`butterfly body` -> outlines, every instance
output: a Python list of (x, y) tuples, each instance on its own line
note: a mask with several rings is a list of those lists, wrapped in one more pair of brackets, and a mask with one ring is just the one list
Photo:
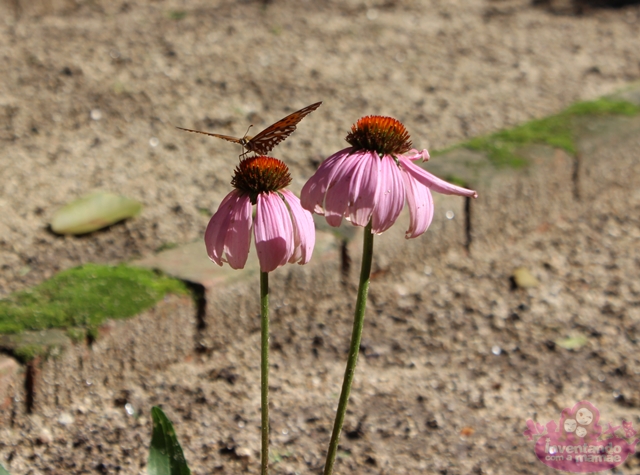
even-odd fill
[(198, 133), (215, 137), (234, 143), (240, 144), (245, 150), (241, 155), (241, 157), (245, 156), (248, 152), (253, 152), (259, 155), (265, 155), (271, 151), (274, 147), (284, 140), (296, 130), (296, 126), (304, 117), (312, 112), (320, 106), (323, 102), (318, 102), (292, 113), (253, 136), (246, 135), (241, 138), (225, 135), (206, 132), (178, 127), (177, 128), (190, 132)]

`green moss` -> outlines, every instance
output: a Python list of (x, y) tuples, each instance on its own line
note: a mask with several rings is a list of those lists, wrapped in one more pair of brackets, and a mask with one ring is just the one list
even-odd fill
[(172, 10), (167, 13), (168, 18), (172, 19), (173, 20), (180, 20), (184, 19), (187, 15), (187, 12), (183, 10)]
[(86, 339), (87, 334), (87, 330), (80, 328), (73, 327), (67, 329), (66, 334), (70, 339), (70, 340), (75, 343), (79, 343)]
[(66, 348), (72, 344), (72, 342), (63, 329), (47, 329), (44, 330), (11, 334), (0, 334), (0, 349), (11, 354), (22, 362), (25, 363), (39, 356), (45, 358), (58, 355)]
[(602, 98), (594, 101), (577, 103), (569, 107), (565, 112), (574, 115), (604, 115), (611, 114), (633, 116), (640, 113), (640, 106), (626, 101), (617, 101), (605, 98)]
[(180, 281), (159, 275), (149, 270), (121, 265), (116, 267), (89, 264), (64, 271), (30, 290), (15, 293), (6, 299), (0, 301), (0, 333), (16, 333), (26, 330), (40, 330), (50, 328), (63, 328), (78, 327), (90, 329), (97, 328), (106, 318), (125, 318), (130, 317), (152, 306), (168, 293), (188, 293), (185, 285)]
[(19, 348), (15, 351), (15, 356), (22, 362), (28, 362), (32, 360), (38, 356), (43, 356), (42, 354), (44, 347), (37, 345), (26, 345)]
[(508, 166), (518, 168), (527, 164), (527, 160), (517, 155), (518, 149), (531, 144), (542, 144), (561, 149), (573, 155), (577, 152), (574, 140), (574, 120), (578, 116), (626, 115), (631, 116), (640, 113), (640, 107), (630, 103), (603, 98), (595, 101), (578, 103), (571, 106), (559, 114), (537, 120), (533, 120), (515, 128), (498, 132), (488, 136), (474, 138), (459, 145), (470, 149), (487, 153), (488, 158), (494, 165), (499, 167)]

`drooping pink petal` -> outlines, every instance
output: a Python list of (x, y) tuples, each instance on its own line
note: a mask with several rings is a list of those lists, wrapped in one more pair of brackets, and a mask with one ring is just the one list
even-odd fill
[(325, 194), (331, 183), (335, 174), (340, 166), (340, 162), (353, 151), (351, 147), (339, 151), (329, 157), (323, 162), (315, 173), (306, 183), (302, 188), (300, 200), (303, 208), (318, 214), (324, 214), (324, 208)]
[(379, 234), (390, 228), (395, 222), (401, 212), (404, 205), (405, 197), (405, 186), (401, 172), (392, 156), (386, 155), (381, 160), (381, 168), (379, 181), (375, 199), (375, 208), (373, 213), (372, 226), (372, 232)]
[(464, 196), (477, 198), (477, 192), (451, 184), (435, 176), (418, 166), (413, 164), (411, 160), (402, 156), (398, 156), (399, 160), (404, 170), (418, 181), (432, 190), (443, 194)]
[(209, 258), (218, 265), (222, 267), (222, 257), (224, 250), (224, 239), (226, 236), (228, 224), (231, 218), (231, 214), (234, 206), (238, 199), (238, 193), (236, 189), (225, 197), (212, 217), (209, 222), (205, 232), (205, 244)]
[(292, 219), (288, 209), (282, 198), (276, 193), (258, 193), (257, 202), (257, 207), (254, 228), (255, 241), (260, 267), (263, 272), (270, 272), (283, 265), (290, 259), (294, 249), (294, 243)]
[(245, 266), (248, 256), (251, 239), (252, 213), (252, 204), (248, 195), (242, 195), (238, 203), (235, 208), (235, 212), (229, 224), (229, 231), (225, 239), (225, 257), (230, 266), (235, 269), (241, 269)]
[(405, 235), (407, 239), (418, 237), (426, 231), (431, 224), (434, 214), (434, 205), (431, 193), (427, 187), (420, 183), (410, 174), (403, 169), (401, 174), (404, 181), (406, 192), (406, 198), (410, 214), (410, 225)]
[(324, 207), (326, 221), (331, 226), (336, 227), (340, 226), (343, 217), (347, 211), (350, 193), (350, 185), (353, 177), (357, 170), (357, 166), (367, 152), (357, 152), (347, 156), (342, 161), (339, 167), (336, 167), (335, 173), (327, 189)]
[(412, 149), (402, 155), (406, 158), (410, 160), (417, 160), (421, 158), (422, 158), (422, 162), (427, 161), (431, 158), (427, 149), (423, 149), (422, 151), (418, 151), (417, 149)]
[(251, 215), (252, 208), (249, 196), (235, 189), (226, 196), (208, 224), (205, 234), (205, 245), (209, 256), (212, 261), (221, 266), (223, 262), (228, 262), (233, 269), (243, 269), (248, 256), (250, 243), (250, 231), (252, 222)]
[(297, 262), (304, 265), (310, 261), (315, 243), (315, 227), (311, 213), (302, 207), (299, 199), (289, 190), (283, 189), (280, 192), (284, 197), (290, 211), (293, 223), (294, 251), (289, 261), (291, 263)]
[(381, 160), (376, 152), (372, 152), (362, 153), (359, 159), (354, 165), (354, 172), (348, 185), (349, 191), (349, 197), (348, 212), (350, 220), (354, 225), (365, 227), (369, 222), (375, 206), (377, 206), (376, 199), (376, 192), (380, 178), (381, 168)]

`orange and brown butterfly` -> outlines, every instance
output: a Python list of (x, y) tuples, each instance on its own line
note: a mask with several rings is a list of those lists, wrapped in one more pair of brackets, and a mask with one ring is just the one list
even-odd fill
[(290, 114), (265, 129), (254, 136), (245, 135), (244, 137), (238, 138), (231, 136), (177, 127), (179, 129), (187, 131), (211, 136), (223, 139), (231, 142), (240, 144), (246, 151), (240, 155), (241, 157), (252, 151), (259, 155), (266, 155), (277, 145), (284, 140), (296, 130), (296, 126), (302, 119), (320, 106), (323, 102), (318, 102)]

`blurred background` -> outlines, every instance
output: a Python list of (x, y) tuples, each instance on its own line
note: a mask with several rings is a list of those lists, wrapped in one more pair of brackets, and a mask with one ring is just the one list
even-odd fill
[[(441, 149), (464, 139), (556, 112), (575, 100), (592, 99), (640, 78), (640, 7), (628, 1), (512, 0), (346, 0), (203, 1), (1, 0), (0, 5), (0, 40), (2, 60), (0, 79), (0, 297), (84, 261), (113, 262), (141, 256), (165, 246), (200, 239), (208, 219), (227, 190), (240, 148), (234, 144), (177, 130), (175, 125), (242, 137), (250, 123), (254, 133), (296, 110), (320, 100), (323, 106), (301, 122), (296, 133), (271, 153), (291, 165), (296, 192), (323, 158), (346, 145), (343, 139), (353, 121), (366, 114), (392, 115), (405, 123), (417, 148)], [(145, 207), (140, 217), (112, 227), (109, 233), (95, 233), (81, 238), (56, 236), (47, 229), (53, 213), (66, 203), (96, 190), (109, 191), (140, 201)]]

